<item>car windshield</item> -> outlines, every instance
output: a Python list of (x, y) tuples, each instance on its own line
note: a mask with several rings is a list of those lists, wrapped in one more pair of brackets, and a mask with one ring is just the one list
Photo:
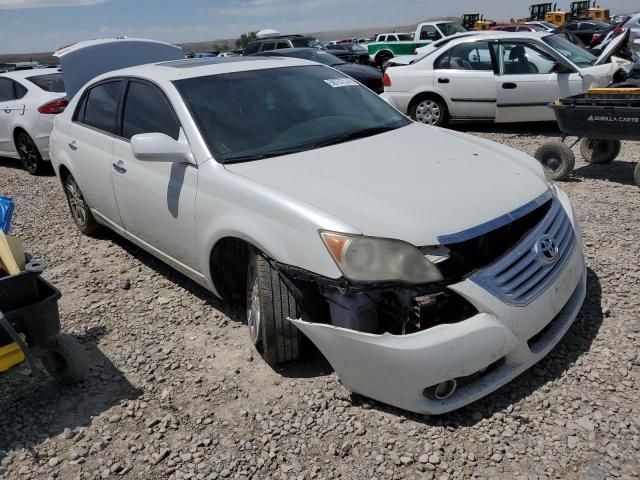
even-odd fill
[(584, 68), (592, 66), (596, 63), (597, 57), (593, 55), (583, 48), (574, 44), (568, 40), (562, 35), (556, 34), (543, 37), (543, 41), (570, 60), (573, 63), (579, 67)]
[(409, 121), (375, 94), (352, 79), (328, 67), (311, 65), (239, 72), (178, 80), (174, 83), (189, 109), (204, 139), (217, 160), (222, 163), (238, 163), (300, 152), (374, 135), (406, 126)]
[[(317, 62), (325, 65), (332, 66), (341, 65), (346, 63), (345, 61), (325, 51), (313, 49), (303, 50), (287, 52), (283, 56), (291, 57), (300, 58)], [(273, 54), (275, 55), (278, 53), (277, 51)]]
[(65, 87), (63, 82), (63, 78), (61, 73), (51, 73), (53, 74), (35, 75), (37, 76), (27, 77), (26, 79), (40, 88), (48, 92), (57, 93), (65, 93)]
[(438, 29), (443, 32), (445, 36), (449, 36), (458, 33), (466, 32), (467, 31), (462, 25), (455, 23), (441, 23), (437, 25)]
[(413, 41), (414, 39), (413, 35), (411, 34), (397, 34), (398, 41)]

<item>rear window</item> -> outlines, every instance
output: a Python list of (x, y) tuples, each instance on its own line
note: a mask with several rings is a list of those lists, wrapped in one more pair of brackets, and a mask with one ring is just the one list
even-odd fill
[(303, 38), (301, 39), (291, 39), (291, 42), (294, 48), (306, 48), (315, 47), (317, 43), (315, 39), (307, 38)]
[(39, 88), (48, 92), (59, 93), (65, 93), (65, 87), (63, 82), (63, 78), (61, 73), (54, 73), (52, 74), (47, 74), (28, 77), (27, 76), (27, 80), (39, 87)]

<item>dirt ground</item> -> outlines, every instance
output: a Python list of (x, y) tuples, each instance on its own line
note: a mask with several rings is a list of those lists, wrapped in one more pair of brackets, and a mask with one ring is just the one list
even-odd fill
[[(74, 387), (61, 387), (48, 378), (38, 383), (28, 378), (0, 376), (0, 478), (20, 479), (43, 478), (78, 479), (110, 478), (171, 479), (329, 479), (474, 478), (573, 479), (638, 478), (640, 469), (640, 189), (633, 183), (633, 168), (640, 159), (640, 144), (627, 143), (613, 165), (591, 166), (579, 159), (572, 179), (560, 185), (570, 194), (583, 230), (588, 267), (588, 293), (582, 312), (564, 339), (543, 361), (497, 392), (459, 411), (438, 418), (412, 414), (351, 394), (340, 385), (329, 364), (320, 357), (274, 371), (264, 363), (251, 346), (241, 312), (232, 309), (201, 288), (130, 243), (105, 230), (96, 238), (83, 237), (72, 223), (60, 184), (54, 176), (30, 177), (14, 160), (0, 159), (0, 192), (17, 200), (14, 228), (30, 251), (50, 262), (44, 276), (61, 290), (60, 311), (64, 330), (77, 336), (84, 349), (90, 374), (86, 381)], [(546, 139), (559, 135), (554, 125), (472, 126), (458, 128), (531, 153)]]

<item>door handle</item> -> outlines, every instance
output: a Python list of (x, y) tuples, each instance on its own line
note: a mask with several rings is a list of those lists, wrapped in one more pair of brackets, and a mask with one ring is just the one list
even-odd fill
[(507, 83), (503, 83), (502, 86), (503, 89), (515, 89), (517, 88), (517, 84), (516, 83), (508, 82)]
[(438, 83), (447, 84), (445, 83), (450, 83), (450, 79), (449, 78), (445, 78), (441, 77), (442, 78), (438, 78)]
[(127, 169), (124, 162), (125, 161), (119, 160), (112, 163), (114, 170), (118, 173), (123, 174), (127, 172)]
[(68, 144), (69, 148), (73, 151), (76, 151), (78, 148), (76, 144), (76, 142), (75, 140)]

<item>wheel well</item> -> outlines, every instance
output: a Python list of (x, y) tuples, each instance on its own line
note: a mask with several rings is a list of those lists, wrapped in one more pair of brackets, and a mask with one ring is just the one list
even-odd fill
[(418, 94), (410, 101), (408, 110), (410, 111), (417, 103), (423, 100), (428, 99), (432, 99), (441, 101), (448, 109), (448, 106), (446, 101), (443, 97), (436, 93), (432, 92), (423, 92)]
[(245, 304), (246, 277), (248, 264), (249, 254), (254, 247), (244, 240), (234, 237), (225, 237), (217, 242), (212, 251), (210, 257), (210, 271), (214, 286), (218, 293), (222, 296), (224, 300), (234, 304)]
[(13, 137), (14, 147), (18, 148), (17, 147), (17, 138), (19, 133), (24, 133), (28, 135), (28, 133), (24, 128), (20, 127), (16, 127), (13, 132)]
[(374, 58), (375, 63), (379, 63), (379, 59), (383, 57), (393, 58), (394, 56), (393, 52), (392, 52), (388, 50), (382, 50), (378, 52), (377, 52)]
[(61, 165), (59, 169), (59, 178), (62, 184), (64, 185), (64, 182), (68, 175), (70, 175), (70, 171), (68, 169), (65, 165)]

